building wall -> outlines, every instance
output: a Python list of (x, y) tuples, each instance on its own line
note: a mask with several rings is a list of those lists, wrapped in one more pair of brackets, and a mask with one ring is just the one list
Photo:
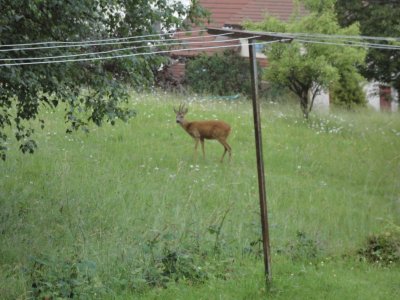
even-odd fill
[(379, 84), (375, 82), (371, 82), (364, 86), (364, 91), (366, 94), (368, 105), (369, 106), (378, 111), (380, 110), (380, 106), (379, 89)]
[[(378, 111), (388, 110), (393, 111), (398, 111), (399, 103), (395, 100), (398, 99), (398, 92), (393, 88), (389, 88), (388, 93), (386, 90), (385, 86), (378, 82), (371, 82), (363, 87), (367, 97), (368, 105), (375, 110)], [(386, 106), (384, 103), (387, 96), (391, 100)], [(388, 95), (383, 95), (387, 93)]]
[(319, 95), (317, 95), (314, 101), (313, 111), (314, 110), (327, 112), (329, 111), (330, 99), (329, 92), (322, 91)]
[[(240, 56), (244, 57), (248, 57), (250, 56), (249, 53), (248, 39), (240, 39), (241, 45)], [(256, 57), (266, 59), (266, 55), (260, 51), (257, 51), (256, 53)]]
[(397, 112), (399, 109), (399, 104), (398, 100), (399, 98), (398, 91), (396, 89), (392, 88), (392, 97), (393, 101), (391, 103), (391, 109), (393, 112)]

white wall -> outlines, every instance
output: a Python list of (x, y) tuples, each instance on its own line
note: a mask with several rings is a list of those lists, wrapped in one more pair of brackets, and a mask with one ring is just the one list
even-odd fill
[[(244, 57), (248, 57), (250, 56), (249, 53), (248, 39), (240, 39), (241, 45), (241, 49), (240, 56)], [(256, 52), (256, 57), (258, 58), (266, 58), (265, 54)]]
[(370, 82), (364, 86), (364, 92), (366, 93), (367, 103), (369, 106), (378, 111), (380, 111), (380, 104), (379, 87), (379, 83), (377, 82)]
[[(380, 83), (378, 82), (369, 82), (364, 88), (365, 93), (366, 93), (368, 105), (374, 109), (378, 111), (380, 111), (380, 102), (379, 87)], [(391, 90), (391, 96), (393, 100), (391, 103), (391, 111), (398, 111), (399, 104), (397, 101), (398, 97), (398, 93), (393, 87)]]
[(329, 92), (324, 92), (324, 91), (322, 92), (315, 97), (313, 109), (314, 110), (328, 112), (329, 110), (329, 103), (330, 105), (329, 96)]
[(391, 105), (391, 109), (393, 112), (397, 112), (399, 108), (398, 95), (398, 91), (396, 89), (392, 88), (392, 99), (395, 101), (392, 101)]

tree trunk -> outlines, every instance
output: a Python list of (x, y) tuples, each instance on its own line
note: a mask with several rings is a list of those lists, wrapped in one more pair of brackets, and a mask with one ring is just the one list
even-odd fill
[(301, 95), (300, 102), (301, 109), (303, 114), (304, 118), (308, 119), (309, 115), (309, 107), (308, 89), (307, 91), (303, 91)]

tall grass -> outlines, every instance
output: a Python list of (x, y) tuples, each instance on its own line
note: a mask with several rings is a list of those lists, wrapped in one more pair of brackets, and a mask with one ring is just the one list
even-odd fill
[[(233, 298), (232, 287), (243, 298), (262, 298), (263, 292), (261, 260), (252, 260), (258, 256), (260, 231), (252, 110), (249, 102), (211, 101), (194, 95), (184, 99), (173, 94), (133, 94), (131, 104), (137, 111), (137, 117), (114, 126), (93, 127), (88, 135), (82, 132), (66, 135), (61, 109), (53, 113), (42, 109), (47, 123), (45, 129), (37, 132), (38, 150), (34, 155), (24, 155), (12, 148), (6, 161), (0, 165), (0, 219), (0, 291), (7, 299), (35, 296), (33, 284), (60, 285), (60, 277), (76, 276), (75, 292), (92, 297), (96, 295), (117, 295), (180, 298), (213, 298), (215, 289), (221, 290), (221, 298)], [(290, 263), (285, 255), (300, 232), (316, 245), (319, 257), (339, 257), (353, 254), (361, 246), (368, 234), (385, 230), (385, 223), (400, 224), (400, 155), (400, 120), (397, 114), (383, 114), (367, 111), (358, 113), (338, 112), (322, 115), (314, 114), (308, 122), (302, 119), (299, 108), (265, 103), (262, 108), (263, 138), (273, 261), (279, 289), (271, 296), (290, 299), (298, 284), (305, 285), (322, 278), (321, 291), (331, 284), (338, 287), (360, 275), (368, 282), (369, 267), (354, 262), (353, 278), (340, 262), (328, 264), (350, 280), (332, 281), (337, 279), (318, 275), (320, 261), (303, 264)], [(230, 123), (233, 129), (229, 141), (233, 149), (232, 163), (218, 163), (223, 149), (216, 141), (206, 141), (206, 159), (193, 160), (194, 142), (175, 122), (173, 107), (182, 101), (189, 101), (188, 119), (222, 119)], [(373, 276), (399, 279), (398, 268), (380, 270)], [(182, 272), (175, 285), (163, 277), (177, 276), (177, 260)], [(303, 271), (310, 275), (291, 283), (291, 274), (299, 274)], [(192, 284), (207, 281), (204, 285), (191, 289), (186, 281)], [(360, 291), (349, 286), (346, 290), (352, 296)], [(151, 290), (152, 286), (169, 288), (165, 290)], [(399, 288), (390, 290), (388, 295), (399, 292)], [(376, 288), (376, 293), (385, 288), (384, 284)], [(210, 295), (197, 297), (199, 291)], [(87, 274), (78, 278), (77, 271)], [(392, 287), (390, 279), (385, 284)]]

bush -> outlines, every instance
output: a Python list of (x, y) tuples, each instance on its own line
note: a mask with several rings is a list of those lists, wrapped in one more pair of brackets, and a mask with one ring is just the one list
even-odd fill
[(277, 253), (284, 255), (291, 259), (294, 262), (305, 262), (315, 264), (317, 264), (318, 260), (322, 257), (323, 250), (320, 241), (312, 238), (308, 236), (305, 232), (301, 231), (296, 231), (296, 238), (287, 243), (284, 247), (277, 250)]
[(350, 71), (344, 71), (341, 75), (339, 81), (334, 84), (332, 90), (332, 101), (335, 105), (342, 106), (348, 109), (352, 108), (356, 105), (365, 105), (367, 101), (366, 100), (366, 96), (360, 84), (363, 79), (360, 75)]
[(288, 245), (288, 249), (287, 252), (293, 261), (316, 261), (320, 255), (321, 248), (318, 241), (311, 238), (307, 236), (305, 232), (299, 231), (296, 234), (296, 240)]
[(100, 294), (104, 292), (100, 283), (98, 282), (96, 266), (95, 262), (87, 260), (82, 260), (75, 257), (69, 260), (62, 260), (46, 256), (39, 257), (31, 257), (29, 266), (26, 268), (26, 272), (30, 277), (30, 282), (32, 298), (41, 299), (82, 298), (92, 298), (95, 294)]
[(393, 263), (400, 263), (400, 231), (387, 231), (380, 234), (372, 235), (368, 237), (366, 242), (366, 246), (358, 251), (358, 252), (366, 261), (374, 263), (378, 263), (384, 265), (389, 265)]
[(220, 54), (218, 53), (211, 56), (203, 55), (190, 61), (186, 65), (186, 75), (185, 82), (192, 88), (194, 92), (201, 93), (206, 93), (223, 96), (224, 95), (230, 95), (239, 93), (250, 96), (251, 94), (251, 81), (250, 76), (249, 63), (247, 59), (240, 57), (237, 53), (232, 50), (228, 50)]

